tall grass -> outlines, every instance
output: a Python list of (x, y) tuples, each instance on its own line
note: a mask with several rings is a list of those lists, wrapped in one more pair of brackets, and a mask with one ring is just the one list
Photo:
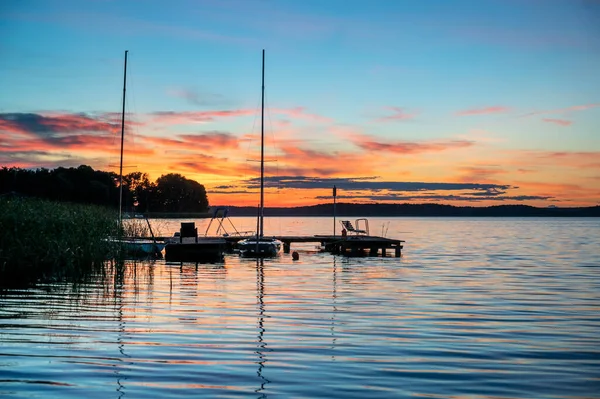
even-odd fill
[(124, 237), (150, 237), (150, 231), (147, 224), (146, 220), (138, 219), (124, 219), (122, 225), (123, 231), (122, 233)]
[(0, 198), (0, 286), (6, 286), (27, 283), (34, 283), (41, 280), (56, 279), (81, 275), (103, 265), (112, 244), (106, 237), (117, 235), (118, 229), (116, 211), (99, 206), (61, 203), (29, 198)]

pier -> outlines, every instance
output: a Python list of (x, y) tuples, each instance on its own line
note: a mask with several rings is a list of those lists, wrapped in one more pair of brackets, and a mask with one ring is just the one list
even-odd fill
[[(292, 244), (297, 243), (318, 243), (324, 251), (336, 254), (350, 256), (386, 256), (388, 251), (392, 252), (397, 257), (401, 257), (404, 240), (400, 240), (377, 236), (370, 236), (369, 231), (368, 220), (364, 218), (356, 219), (356, 227), (348, 220), (339, 221), (343, 226), (342, 235), (335, 235), (287, 236), (281, 235), (265, 236), (265, 238), (275, 238), (283, 243), (283, 253), (290, 253)], [(225, 234), (218, 236), (198, 236), (198, 230), (194, 222), (182, 222), (180, 231), (175, 233), (174, 237), (155, 237), (166, 243), (165, 250), (165, 258), (188, 260), (199, 258), (203, 256), (217, 257), (221, 256), (226, 252), (233, 252), (239, 241), (252, 237), (252, 235), (242, 234)], [(221, 219), (218, 226), (223, 227)]]
[[(283, 243), (283, 253), (290, 253), (292, 244), (297, 243), (313, 243), (321, 245), (325, 251), (330, 253), (351, 256), (387, 256), (388, 251), (398, 257), (402, 256), (403, 243), (406, 241), (376, 236), (356, 235), (349, 236), (331, 235), (293, 236), (274, 235), (268, 237), (273, 237), (279, 240)], [(249, 237), (239, 236), (210, 236), (208, 237), (198, 237), (195, 243), (195, 251), (207, 248), (211, 252), (215, 249), (214, 243), (222, 244), (226, 251), (232, 251), (238, 241)], [(156, 237), (157, 240), (168, 240), (174, 237)]]

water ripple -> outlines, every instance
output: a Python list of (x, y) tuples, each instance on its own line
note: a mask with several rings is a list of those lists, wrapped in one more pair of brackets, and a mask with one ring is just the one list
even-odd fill
[[(124, 397), (321, 398), (590, 398), (600, 393), (600, 344), (597, 332), (600, 326), (600, 280), (597, 272), (600, 259), (600, 222), (588, 219), (468, 219), (404, 218), (391, 221), (388, 234), (407, 240), (404, 258), (342, 258), (316, 252), (310, 245), (299, 246), (300, 260), (294, 262), (288, 254), (259, 263), (229, 255), (224, 263), (209, 265), (130, 262), (121, 271), (113, 268), (84, 284), (50, 284), (27, 290), (9, 290), (0, 297), (0, 397)], [(319, 234), (323, 224), (320, 218), (295, 219), (295, 234)], [(370, 224), (384, 223), (376, 217)]]

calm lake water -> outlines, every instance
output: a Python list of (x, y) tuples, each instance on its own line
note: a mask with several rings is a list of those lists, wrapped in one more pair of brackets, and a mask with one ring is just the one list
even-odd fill
[[(301, 254), (297, 262), (287, 253), (258, 265), (256, 261), (230, 255), (220, 264), (170, 264), (163, 262), (127, 262), (124, 268), (107, 267), (107, 273), (81, 285), (55, 284), (6, 292), (0, 299), (0, 396), (19, 398), (146, 398), (167, 397), (246, 398), (600, 398), (600, 219), (482, 218), (370, 218), (371, 233), (406, 240), (402, 258), (346, 258), (318, 252), (313, 243), (291, 246)], [(266, 234), (330, 234), (334, 226), (330, 218), (267, 218)], [(168, 236), (180, 226), (178, 221), (154, 221), (155, 229)], [(253, 230), (254, 218), (232, 219), (238, 230)], [(196, 222), (203, 233), (206, 220)]]

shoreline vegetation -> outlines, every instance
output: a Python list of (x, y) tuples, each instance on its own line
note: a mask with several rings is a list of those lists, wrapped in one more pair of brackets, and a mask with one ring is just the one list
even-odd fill
[[(39, 169), (35, 171), (3, 167), (0, 172), (0, 287), (26, 285), (49, 280), (79, 281), (94, 272), (99, 272), (120, 253), (111, 237), (148, 236), (145, 224), (134, 219), (123, 225), (123, 230), (119, 232), (118, 215), (118, 181), (114, 173), (95, 171), (89, 166), (83, 165), (77, 168)], [(145, 174), (135, 173), (124, 179), (124, 211), (143, 215), (149, 218), (207, 218), (212, 217), (204, 185), (175, 174), (161, 176), (155, 183), (150, 183)], [(524, 205), (503, 205), (483, 207), (470, 207), (434, 204), (365, 204), (337, 203), (336, 217), (600, 217), (600, 206), (564, 208), (554, 207), (542, 208)], [(316, 205), (296, 207), (270, 207), (264, 209), (264, 216), (289, 217), (333, 217), (333, 203)], [(256, 216), (256, 207), (228, 206), (230, 216)], [(138, 205), (128, 209), (127, 203)]]
[(118, 234), (118, 214), (112, 209), (101, 206), (54, 202), (42, 199), (18, 197), (14, 198), (0, 198), (0, 274), (0, 287), (34, 284), (41, 281), (66, 279), (75, 281), (103, 268), (113, 249), (113, 244), (107, 238)]
[[(433, 204), (366, 204), (336, 203), (336, 216), (341, 217), (347, 216), (352, 217), (600, 217), (600, 206), (588, 207), (572, 207), (568, 208), (552, 207), (543, 208), (524, 205), (500, 205), (481, 207), (474, 207)], [(289, 208), (279, 207), (264, 208), (264, 216), (293, 217), (320, 217), (333, 216), (333, 204), (315, 205)], [(256, 216), (256, 207), (243, 207), (229, 206), (229, 216)], [(148, 217), (160, 218), (162, 214), (154, 214), (148, 213)], [(177, 217), (171, 215), (167, 217)], [(176, 216), (182, 218), (186, 216)]]
[[(435, 204), (366, 204), (336, 203), (336, 217), (600, 217), (600, 206), (586, 207), (558, 208), (560, 207), (545, 208), (522, 205), (502, 205), (482, 207), (465, 207)], [(312, 206), (292, 207), (264, 207), (264, 215), (272, 217), (333, 217), (333, 204), (321, 204)], [(170, 213), (148, 212), (143, 216), (153, 219), (194, 219), (211, 218), (214, 213), (174, 212)], [(256, 216), (256, 207), (249, 207), (227, 206), (229, 216), (248, 217)]]
[(179, 174), (165, 174), (152, 183), (146, 173), (134, 172), (123, 176), (123, 186), (121, 191), (119, 185), (119, 174), (96, 170), (84, 164), (78, 167), (47, 169), (43, 168), (34, 170), (2, 167), (0, 171), (0, 197), (9, 196), (33, 197), (62, 202), (99, 205), (118, 210), (122, 194), (122, 208), (124, 212), (136, 213), (151, 212), (206, 212), (208, 208), (208, 200), (204, 186)]
[[(99, 205), (118, 210), (119, 202), (119, 179), (115, 173), (95, 170), (88, 166), (82, 165), (76, 168), (38, 169), (34, 170), (4, 167), (0, 168), (0, 197), (32, 197), (61, 202)], [(169, 174), (161, 176), (154, 182), (150, 182), (147, 173), (134, 172), (123, 176), (123, 211), (130, 214), (142, 214), (149, 218), (212, 218), (206, 189), (202, 184), (178, 174)], [(538, 207), (514, 204), (487, 206), (459, 206), (429, 203), (414, 204), (402, 203), (377, 203), (365, 204), (340, 202), (336, 206), (336, 216), (361, 217), (537, 217), (600, 217), (600, 205), (589, 207)], [(326, 217), (333, 216), (333, 198), (330, 202), (316, 205), (295, 207), (265, 207), (264, 216), (297, 217)], [(257, 207), (235, 206), (227, 206), (230, 216), (257, 216)]]

